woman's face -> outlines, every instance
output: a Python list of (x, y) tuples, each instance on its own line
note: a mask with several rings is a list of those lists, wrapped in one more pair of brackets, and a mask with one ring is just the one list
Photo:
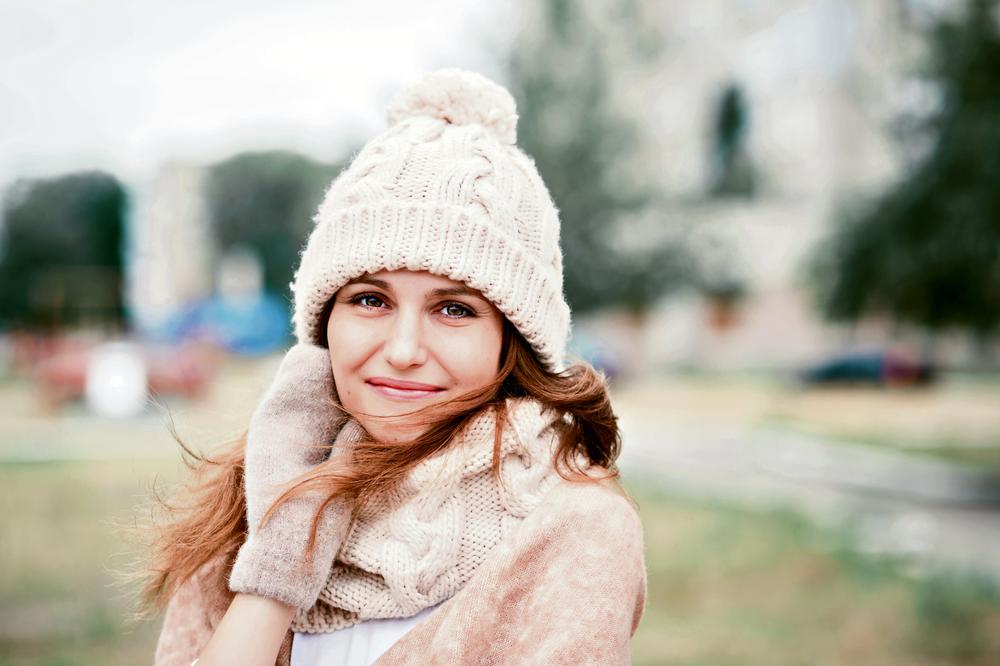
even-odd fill
[(392, 418), (434, 403), (443, 402), (488, 384), (497, 377), (501, 350), (503, 315), (484, 297), (463, 283), (422, 271), (397, 270), (364, 275), (349, 282), (336, 293), (327, 326), (327, 336), (331, 366), (340, 400), (374, 438), (387, 442), (405, 442), (421, 434), (421, 426), (404, 418), (374, 419), (367, 415)]

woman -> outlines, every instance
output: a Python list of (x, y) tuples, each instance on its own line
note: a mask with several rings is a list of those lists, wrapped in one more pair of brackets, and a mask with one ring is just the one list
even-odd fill
[(148, 599), (169, 602), (157, 653), (157, 664), (212, 664), (624, 663), (644, 606), (646, 588), (641, 523), (617, 479), (618, 431), (603, 379), (585, 364), (564, 367), (570, 311), (563, 297), (558, 213), (531, 160), (515, 147), (515, 102), (504, 88), (476, 74), (452, 69), (434, 72), (398, 96), (389, 107), (389, 130), (370, 142), (329, 188), (293, 281), (296, 338), (244, 436), (228, 454), (200, 464), (189, 506), (161, 531)]

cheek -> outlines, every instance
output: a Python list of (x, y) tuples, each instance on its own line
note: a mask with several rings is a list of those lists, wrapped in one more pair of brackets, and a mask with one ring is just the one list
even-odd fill
[(330, 355), (335, 364), (342, 366), (349, 365), (356, 358), (365, 354), (366, 341), (370, 341), (372, 337), (369, 330), (358, 322), (356, 318), (345, 316), (332, 319), (327, 329), (327, 338)]
[(478, 388), (492, 381), (497, 376), (501, 346), (501, 334), (498, 327), (494, 328), (483, 327), (472, 335), (455, 336), (442, 346), (444, 351), (440, 358), (447, 359), (447, 367), (451, 374), (467, 389)]
[(352, 382), (358, 370), (368, 357), (372, 336), (361, 327), (349, 319), (337, 320), (332, 319), (327, 330), (327, 337), (330, 361), (335, 383), (342, 401), (349, 399), (352, 392)]

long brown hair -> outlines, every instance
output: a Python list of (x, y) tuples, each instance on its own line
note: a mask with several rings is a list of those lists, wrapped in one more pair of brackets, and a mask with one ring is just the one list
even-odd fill
[[(497, 417), (491, 473), (499, 480), (501, 439), (508, 398), (530, 397), (562, 416), (553, 423), (559, 439), (553, 461), (554, 470), (567, 481), (604, 483), (632, 502), (620, 483), (616, 462), (622, 443), (604, 377), (586, 362), (577, 362), (559, 373), (545, 368), (519, 332), (504, 318), (500, 368), (492, 384), (442, 405), (436, 405), (413, 412), (426, 427), (420, 436), (405, 446), (390, 446), (370, 438), (353, 447), (349, 463), (326, 461), (290, 483), (262, 518), (265, 523), (279, 505), (303, 493), (320, 490), (326, 498), (313, 517), (308, 549), (312, 553), (322, 512), (340, 496), (353, 499), (354, 515), (370, 500), (396, 485), (417, 464), (445, 448), (463, 427), (484, 410), (493, 410)], [(174, 499), (159, 502), (167, 517), (152, 530), (151, 559), (140, 595), (146, 609), (162, 608), (180, 585), (210, 561), (222, 556), (230, 563), (247, 535), (244, 487), (244, 456), (247, 432), (211, 456), (198, 455), (177, 438), (186, 454), (185, 460), (193, 472), (191, 481)], [(580, 453), (593, 467), (602, 468), (606, 474), (582, 471), (576, 462)], [(322, 324), (320, 344), (326, 348), (326, 326)], [(325, 309), (322, 322), (328, 318), (332, 302)]]

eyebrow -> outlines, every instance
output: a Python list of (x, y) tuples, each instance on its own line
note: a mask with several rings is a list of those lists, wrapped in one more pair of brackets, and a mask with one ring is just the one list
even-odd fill
[[(458, 296), (466, 296), (488, 301), (479, 291), (465, 285), (458, 285), (458, 286), (439, 288), (432, 291), (431, 295), (435, 297)], [(367, 284), (372, 286), (390, 291), (391, 287), (388, 282), (377, 278), (366, 276), (362, 276), (350, 280), (344, 285), (359, 284)]]
[(433, 290), (432, 294), (437, 297), (448, 296), (455, 296), (462, 295), (476, 298), (484, 300), (488, 300), (478, 291), (466, 286), (456, 286), (452, 287), (442, 288)]
[(344, 286), (347, 286), (353, 284), (366, 284), (388, 290), (390, 286), (386, 281), (371, 277), (365, 276), (359, 276), (361, 277), (354, 278), (347, 281)]

